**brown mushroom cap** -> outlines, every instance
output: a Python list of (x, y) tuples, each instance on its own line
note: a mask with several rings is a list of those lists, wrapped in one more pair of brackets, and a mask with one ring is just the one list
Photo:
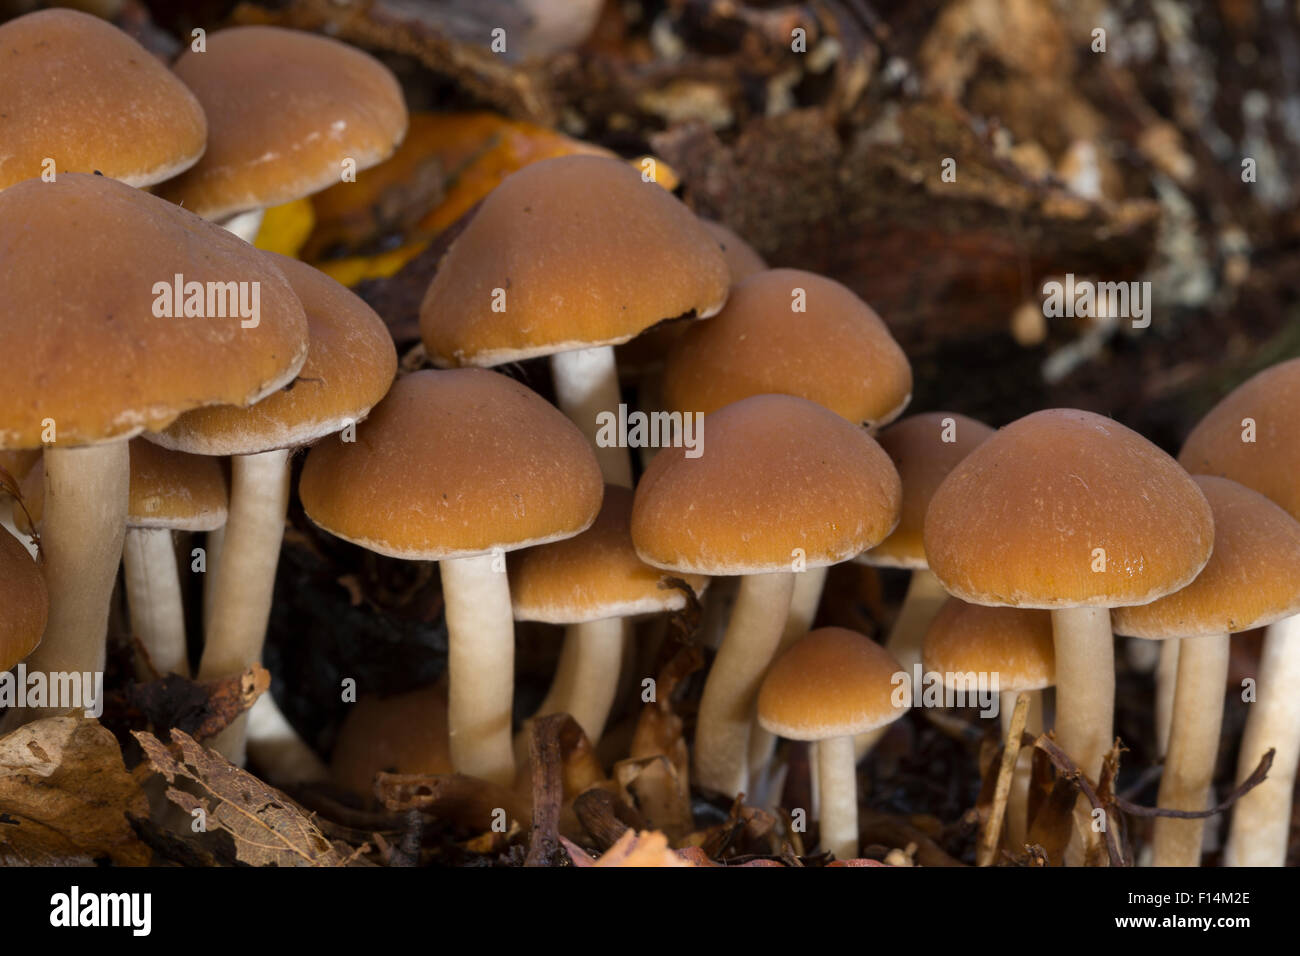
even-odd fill
[(448, 692), (445, 680), (433, 685), (383, 698), (363, 696), (350, 709), (341, 726), (331, 758), (331, 772), (338, 785), (368, 799), (374, 798), (374, 776), (380, 772), (411, 774), (452, 774), (454, 770), (451, 762), (448, 717)]
[[(814, 401), (855, 423), (882, 424), (898, 416), (910, 398), (913, 377), (906, 356), (870, 307), (843, 285), (815, 274), (791, 269), (776, 269), (758, 273), (735, 285), (725, 307), (710, 322), (693, 324), (673, 345), (666, 359), (662, 388), (666, 408), (707, 413), (751, 395), (775, 393), (794, 395)], [(792, 312), (796, 291), (803, 289), (806, 312)]]
[(4, 469), (16, 482), (21, 482), (36, 464), (41, 460), (42, 452), (38, 447), (33, 449), (0, 450), (0, 468)]
[(363, 418), (388, 390), (398, 369), (395, 346), (383, 320), (360, 297), (310, 265), (273, 253), (266, 253), (284, 274), (305, 309), (309, 334), (308, 356), (292, 386), (276, 392), (251, 407), (213, 406), (185, 413), (152, 440), (166, 447), (204, 455), (244, 455), (309, 444)]
[(768, 268), (767, 264), (755, 249), (736, 233), (724, 224), (700, 217), (700, 223), (720, 247), (729, 270), (731, 283), (733, 286), (752, 275)]
[[(420, 308), (420, 325), (425, 346), (434, 364), (487, 366), (564, 351), (625, 342), (656, 323), (690, 313), (702, 317), (714, 314), (726, 300), (730, 276), (720, 248), (688, 208), (659, 185), (644, 182), (638, 172), (619, 159), (571, 154), (532, 163), (512, 174), (491, 192), (445, 255)], [(504, 290), (505, 311), (494, 311), (495, 290)]]
[[(892, 425), (877, 436), (877, 440), (892, 460), (900, 476), (903, 492), (900, 522), (891, 535), (874, 548), (858, 557), (860, 562), (876, 566), (917, 569), (927, 567), (923, 538), (925, 514), (934, 493), (953, 468), (974, 448), (995, 432), (989, 426), (960, 414), (948, 412), (934, 412), (907, 417)], [(953, 441), (943, 440), (950, 435)]]
[(977, 673), (997, 673), (999, 691), (1014, 692), (1038, 690), (1052, 686), (1055, 681), (1055, 654), (1051, 613), (1045, 610), (981, 606), (950, 598), (943, 606), (925, 635), (922, 651), (924, 671), (947, 675)]
[(907, 713), (908, 703), (896, 707), (894, 699), (909, 701), (911, 685), (896, 659), (884, 648), (857, 632), (835, 626), (811, 631), (772, 663), (758, 695), (758, 721), (766, 730), (783, 738), (798, 740), (817, 740), (858, 734), (890, 723)]
[(1113, 628), (1117, 634), (1152, 639), (1179, 638), (1218, 635), (1264, 626), (1300, 611), (1300, 524), (1282, 508), (1264, 496), (1229, 479), (1197, 475), (1194, 480), (1210, 503), (1214, 518), (1214, 550), (1206, 567), (1188, 586), (1149, 604), (1112, 611)]
[(385, 65), (357, 48), (313, 33), (264, 26), (245, 26), (209, 33), (204, 53), (189, 50), (175, 63), (175, 72), (196, 95), (207, 116), (209, 125), (208, 149), (194, 168), (160, 188), (164, 197), (210, 219), (221, 219), (243, 211), (280, 204), (318, 191), (340, 181), (345, 158), (354, 160), (359, 171), (388, 158), (406, 133), (407, 113), (400, 85)]
[[(227, 484), (221, 461), (216, 458), (173, 451), (158, 446), (140, 437), (129, 442), (130, 474), (127, 527), (186, 531), (212, 531), (226, 523), (228, 504)], [(24, 501), (32, 521), (39, 524), (43, 516), (44, 476), (43, 462), (38, 462), (29, 472), (22, 486)], [(20, 523), (20, 530), (29, 531), (25, 520)]]
[(415, 560), (443, 560), (537, 545), (576, 535), (591, 525), (600, 507), (603, 485), (594, 453), (578, 429), (550, 404), (517, 382), (491, 371), (471, 370), (422, 371), (401, 377), (357, 431), (355, 443), (330, 438), (311, 448), (298, 487), (307, 516), (330, 533), (381, 554)]
[(63, 9), (37, 11), (0, 25), (0, 190), (43, 173), (43, 160), (54, 159), (56, 172), (100, 173), (140, 188), (176, 175), (195, 163), (203, 153), (208, 129), (203, 112), (194, 95), (160, 62), (126, 33), (91, 15)]
[(1147, 603), (1188, 585), (1210, 558), (1214, 534), (1211, 510), (1199, 488), (1172, 458), (1133, 431), (1097, 414), (1071, 409), (1049, 409), (1019, 419), (988, 438), (957, 465), (934, 494), (925, 519), (924, 543), (931, 569), (949, 592), (971, 603), (1045, 608), (1112, 607)]
[[(686, 605), (686, 595), (678, 587), (662, 586), (670, 576), (640, 560), (633, 545), (630, 530), (633, 496), (632, 490), (607, 484), (599, 515), (587, 531), (565, 540), (519, 551), (511, 556), (509, 578), (515, 619), (563, 624), (678, 610)], [(688, 574), (684, 579), (697, 595), (704, 589), (708, 578)]]
[(803, 549), (807, 568), (843, 561), (881, 541), (897, 523), (901, 497), (900, 481), (886, 454), (865, 431), (813, 402), (787, 395), (762, 395), (736, 402), (703, 419), (704, 442), (700, 458), (687, 458), (683, 448), (664, 449), (653, 459), (636, 490), (631, 527), (636, 550), (644, 561), (661, 568), (700, 574), (738, 575), (791, 569), (796, 549)]
[[(1266, 496), (1300, 520), (1300, 363), (1300, 359), (1292, 359), (1264, 370), (1241, 385), (1222, 400), (1192, 430), (1179, 456), (1179, 462), (1191, 473), (1229, 478)], [(1243, 441), (1247, 418), (1254, 422), (1254, 442)]]
[[(31, 179), (0, 192), (0, 375), (6, 398), (0, 405), (0, 447), (29, 448), (43, 444), (44, 419), (53, 419), (61, 447), (130, 437), (166, 427), (183, 411), (209, 404), (249, 405), (293, 379), (307, 352), (307, 319), (283, 274), (264, 255), (230, 233), (158, 198), (105, 177), (62, 173), (54, 184)], [(171, 287), (177, 274), (187, 283), (258, 283), (261, 319), (256, 327), (243, 328), (240, 317), (156, 316), (157, 282)]]
[(31, 653), (40, 642), (48, 618), (48, 595), (46, 585), (40, 569), (24, 546), (5, 529), (0, 528), (0, 673), (4, 672)]

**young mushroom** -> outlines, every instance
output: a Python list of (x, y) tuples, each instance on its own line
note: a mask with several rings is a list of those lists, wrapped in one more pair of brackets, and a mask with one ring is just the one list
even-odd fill
[(899, 479), (888, 457), (864, 430), (814, 402), (786, 395), (759, 395), (727, 406), (704, 418), (705, 447), (700, 458), (688, 458), (684, 449), (665, 449), (651, 462), (636, 491), (631, 528), (637, 554), (651, 565), (679, 573), (744, 576), (723, 642), (708, 676), (700, 706), (695, 742), (698, 784), (731, 796), (745, 789), (748, 778), (748, 750), (758, 688), (785, 629), (797, 566), (813, 568), (840, 562), (880, 542), (897, 523), (901, 493)]
[[(1251, 704), (1239, 751), (1238, 783), (1252, 773), (1268, 750), (1275, 750), (1274, 762), (1266, 779), (1235, 803), (1223, 859), (1230, 866), (1284, 866), (1289, 838), (1297, 765), (1300, 761), (1300, 696), (1294, 689), (1300, 685), (1300, 616), (1291, 616), (1267, 627), (1259, 666), (1255, 701)], [(1187, 438), (1178, 460), (1191, 472), (1229, 478), (1268, 497), (1300, 521), (1300, 437), (1300, 359), (1293, 359), (1264, 370), (1234, 390), (1207, 414)]]
[[(209, 404), (248, 405), (280, 388), (295, 377), (307, 354), (307, 323), (302, 307), (283, 275), (263, 255), (221, 229), (155, 197), (105, 177), (67, 173), (51, 183), (31, 179), (0, 192), (0, 296), (0, 350), (7, 401), (0, 403), (0, 447), (44, 449), (44, 568), (52, 605), (46, 635), (28, 665), (42, 671), (102, 671), (109, 604), (121, 556), (129, 498), (128, 438), (166, 427), (183, 411)], [(260, 299), (256, 325), (246, 325), (238, 310), (191, 309), (176, 301), (175, 276), (204, 288), (257, 287)]]
[[(23, 545), (7, 531), (0, 530), (0, 675), (8, 670), (31, 653), (40, 642), (48, 617), (48, 593), (41, 570)], [(0, 701), (0, 713), (3, 713), (3, 701)]]
[(388, 158), (404, 137), (408, 118), (401, 87), (389, 68), (356, 47), (313, 33), (260, 25), (229, 28), (208, 34), (203, 51), (189, 49), (175, 62), (174, 71), (201, 103), (209, 124), (207, 150), (196, 165), (158, 189), (162, 197), (226, 227), (251, 243), (258, 230), (264, 209), (315, 193)]
[[(1212, 557), (1198, 577), (1185, 588), (1149, 604), (1115, 609), (1112, 616), (1116, 634), (1179, 643), (1178, 667), (1168, 749), (1159, 791), (1160, 808), (1198, 812), (1207, 808), (1218, 752), (1229, 664), (1230, 634), (1267, 625), (1300, 612), (1300, 523), (1264, 496), (1228, 479), (1200, 476), (1194, 478), (1213, 510), (1215, 531)], [(1206, 820), (1159, 817), (1155, 822), (1153, 846), (1155, 866), (1199, 866)]]
[[(950, 593), (974, 604), (1047, 609), (1052, 612), (1057, 678), (1055, 731), (1061, 747), (1087, 777), (1096, 780), (1113, 742), (1114, 654), (1109, 608), (1148, 603), (1188, 585), (1208, 562), (1213, 542), (1213, 517), (1202, 492), (1173, 459), (1136, 433), (1101, 415), (1070, 409), (1051, 409), (1026, 416), (996, 432), (957, 464), (932, 497), (924, 525), (924, 547), (931, 569)], [(1078, 839), (1068, 858), (1078, 861), (1084, 838), (1092, 845), (1095, 833), (1082, 805), (1076, 817)]]
[(428, 686), (384, 697), (364, 695), (350, 708), (340, 728), (330, 761), (331, 775), (335, 783), (361, 798), (369, 805), (375, 802), (374, 788), (376, 775), (381, 772), (430, 775), (453, 773), (448, 724), (448, 684), (444, 679)]
[(774, 661), (762, 683), (757, 702), (758, 722), (770, 733), (793, 740), (816, 741), (817, 776), (820, 802), (820, 847), (843, 860), (858, 856), (858, 811), (853, 736), (889, 723), (903, 716), (911, 705), (911, 681), (902, 678), (898, 662), (887, 650), (859, 633), (836, 626), (812, 630)]
[(603, 488), (594, 454), (576, 427), (540, 397), (513, 380), (486, 370), (419, 371), (399, 378), (387, 396), (358, 429), (355, 443), (329, 439), (316, 445), (307, 456), (298, 490), (309, 519), (331, 534), (378, 553), (397, 558), (440, 562), (449, 646), (449, 722), (453, 763), (458, 771), (510, 786), (516, 767), (511, 739), (514, 649), (512, 612), (504, 552), (572, 537), (590, 527), (599, 510)]

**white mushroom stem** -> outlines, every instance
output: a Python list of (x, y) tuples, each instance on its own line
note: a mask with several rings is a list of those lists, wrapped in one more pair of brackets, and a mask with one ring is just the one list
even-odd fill
[(598, 441), (598, 414), (607, 413), (617, 416), (621, 399), (614, 348), (609, 345), (552, 354), (550, 360), (558, 406), (581, 430), (593, 447), (603, 476), (607, 483), (628, 488), (633, 486), (630, 453), (620, 442)]
[[(1007, 845), (1018, 851), (1022, 850), (1026, 840), (1028, 831), (1029, 794), (1031, 785), (1034, 747), (1021, 747), (1015, 767), (1007, 803), (1006, 820), (1006, 833)], [(1043, 731), (1043, 696), (1041, 691), (1027, 691), (1029, 708), (1024, 731), (1036, 737)], [(1000, 717), (1004, 739), (1009, 731), (1017, 696), (1015, 691), (1002, 691), (1000, 702)]]
[(815, 748), (820, 801), (820, 848), (833, 853), (838, 860), (857, 858), (859, 837), (856, 783), (856, 769), (852, 736), (841, 736), (818, 741)]
[[(231, 458), (232, 478), (228, 517), (216, 577), (212, 583), (211, 606), (207, 613), (207, 631), (198, 676), (202, 681), (232, 677), (260, 662), (273, 599), (275, 581), (289, 497), (289, 452), (283, 449)], [(236, 765), (243, 765), (245, 753), (246, 714), (235, 720), (208, 744)]]
[(707, 678), (699, 710), (695, 741), (697, 775), (700, 786), (733, 796), (746, 788), (748, 777), (748, 753), (750, 730), (754, 720), (757, 694), (762, 678), (777, 649), (789, 611), (796, 574), (786, 571), (744, 576), (724, 639)]
[(1276, 750), (1274, 761), (1265, 781), (1235, 803), (1224, 861), (1229, 866), (1285, 866), (1291, 818), (1291, 806), (1300, 749), (1300, 664), (1300, 614), (1271, 625), (1266, 630), (1258, 672), (1255, 702), (1251, 704), (1241, 744), (1237, 778), (1239, 784), (1253, 772), (1269, 748)]
[[(114, 441), (106, 444), (73, 448), (47, 446), (44, 453), (44, 510), (42, 522), (43, 569), (49, 595), (50, 611), (42, 642), (26, 661), (28, 673), (36, 672), (86, 675), (103, 672), (106, 656), (106, 637), (110, 603), (122, 555), (129, 490), (129, 457), (127, 441)], [(64, 707), (14, 709), (0, 725), (0, 732), (11, 730), (24, 723), (71, 709), (71, 703)]]
[(1175, 638), (1159, 641), (1159, 657), (1155, 675), (1156, 689), (1156, 699), (1155, 720), (1157, 755), (1163, 759), (1168, 751), (1179, 664), (1179, 650), (1181, 642)]
[(601, 737), (616, 695), (623, 655), (624, 639), (623, 618), (609, 618), (568, 625), (554, 678), (547, 694), (535, 716), (540, 717), (558, 713), (568, 713), (580, 726), (594, 745)]
[(260, 696), (249, 711), (247, 725), (247, 749), (250, 757), (271, 784), (278, 787), (298, 786), (329, 780), (329, 770), (317, 754), (302, 738), (288, 721), (268, 691)]
[(223, 228), (249, 243), (254, 243), (264, 218), (264, 210), (259, 208), (234, 215), (220, 224)]
[(131, 627), (134, 636), (143, 647), (153, 668), (162, 676), (171, 673), (189, 676), (183, 601), (172, 533), (169, 529), (151, 528), (128, 528), (125, 536), (123, 563)]
[(457, 772), (471, 775), (508, 787), (514, 782), (515, 766), (511, 735), (514, 664), (514, 638), (510, 594), (504, 559), (488, 555), (443, 560), (440, 564), (449, 646), (449, 725), (451, 760)]
[[(1230, 650), (1229, 634), (1185, 638), (1179, 642), (1177, 678), (1169, 745), (1158, 795), (1158, 806), (1163, 809), (1198, 811), (1206, 809), (1211, 789), (1219, 743)], [(1160, 817), (1155, 820), (1153, 842), (1153, 866), (1200, 866), (1205, 819), (1180, 819)]]

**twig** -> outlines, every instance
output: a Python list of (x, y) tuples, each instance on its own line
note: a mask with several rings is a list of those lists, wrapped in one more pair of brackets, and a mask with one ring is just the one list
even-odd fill
[(1029, 698), (1027, 694), (1021, 692), (1017, 697), (1007, 734), (997, 779), (992, 807), (984, 823), (983, 830), (977, 852), (977, 866), (991, 866), (995, 859), (1015, 770), (1020, 751), (1022, 734), (1027, 721)]
[(1204, 819), (1224, 812), (1242, 797), (1265, 780), (1274, 760), (1275, 750), (1271, 748), (1261, 759), (1255, 770), (1220, 803), (1216, 807), (1201, 811), (1178, 810), (1156, 807), (1148, 807), (1133, 803), (1119, 796), (1115, 800), (1116, 806), (1124, 812), (1135, 816), (1148, 817), (1166, 817), (1184, 819)]

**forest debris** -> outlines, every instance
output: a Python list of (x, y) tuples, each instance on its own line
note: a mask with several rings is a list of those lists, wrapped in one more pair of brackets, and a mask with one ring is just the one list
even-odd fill
[(168, 674), (156, 680), (127, 685), (124, 692), (127, 704), (140, 712), (151, 727), (161, 730), (176, 728), (200, 741), (210, 739), (228, 726), (270, 688), (270, 673), (256, 663), (239, 675), (211, 681), (196, 681), (174, 674)]
[(95, 719), (67, 716), (36, 720), (0, 738), (0, 865), (89, 865), (105, 857), (120, 865), (147, 866), (151, 852), (133, 831), (127, 816), (148, 816), (148, 801), (137, 782), (126, 771), (117, 739)]
[(564, 802), (563, 771), (564, 756), (562, 750), (561, 734), (569, 724), (577, 725), (567, 713), (542, 717), (533, 722), (529, 743), (532, 784), (533, 813), (532, 830), (525, 866), (544, 866), (555, 865), (561, 849), (559, 831), (561, 810)]
[(594, 860), (577, 845), (561, 837), (562, 845), (575, 867), (690, 867), (696, 865), (669, 848), (669, 841), (665, 834), (655, 831), (636, 831), (628, 829), (600, 858)]
[(192, 817), (201, 832), (222, 831), (234, 839), (238, 861), (252, 866), (348, 866), (357, 855), (341, 844), (332, 844), (304, 811), (285, 795), (228, 762), (220, 754), (200, 746), (195, 739), (177, 729), (171, 729), (171, 748), (147, 732), (134, 732), (152, 768), (171, 785), (180, 780), (193, 787), (194, 793), (170, 785), (166, 797)]
[(977, 852), (977, 866), (988, 866), (993, 864), (999, 843), (1016, 765), (1020, 753), (1022, 737), (1028, 714), (1029, 698), (1027, 694), (1021, 693), (1017, 695), (998, 770), (991, 810), (984, 820)]
[(599, 848), (608, 850), (628, 829), (639, 830), (651, 829), (646, 822), (636, 811), (614, 793), (598, 788), (591, 788), (574, 799), (574, 810), (580, 822)]
[(860, 811), (859, 827), (862, 845), (877, 844), (902, 850), (910, 845), (916, 846), (912, 856), (918, 866), (932, 866), (959, 867), (965, 865), (944, 851), (935, 840), (910, 823), (896, 816), (862, 807)]
[(396, 774), (380, 772), (376, 777), (374, 793), (385, 809), (393, 813), (401, 813), (414, 809), (432, 818), (474, 831), (491, 830), (498, 809), (503, 810), (508, 820), (515, 820), (524, 825), (531, 825), (532, 813), (529, 804), (511, 789), (474, 777), (458, 774), (440, 775)]

